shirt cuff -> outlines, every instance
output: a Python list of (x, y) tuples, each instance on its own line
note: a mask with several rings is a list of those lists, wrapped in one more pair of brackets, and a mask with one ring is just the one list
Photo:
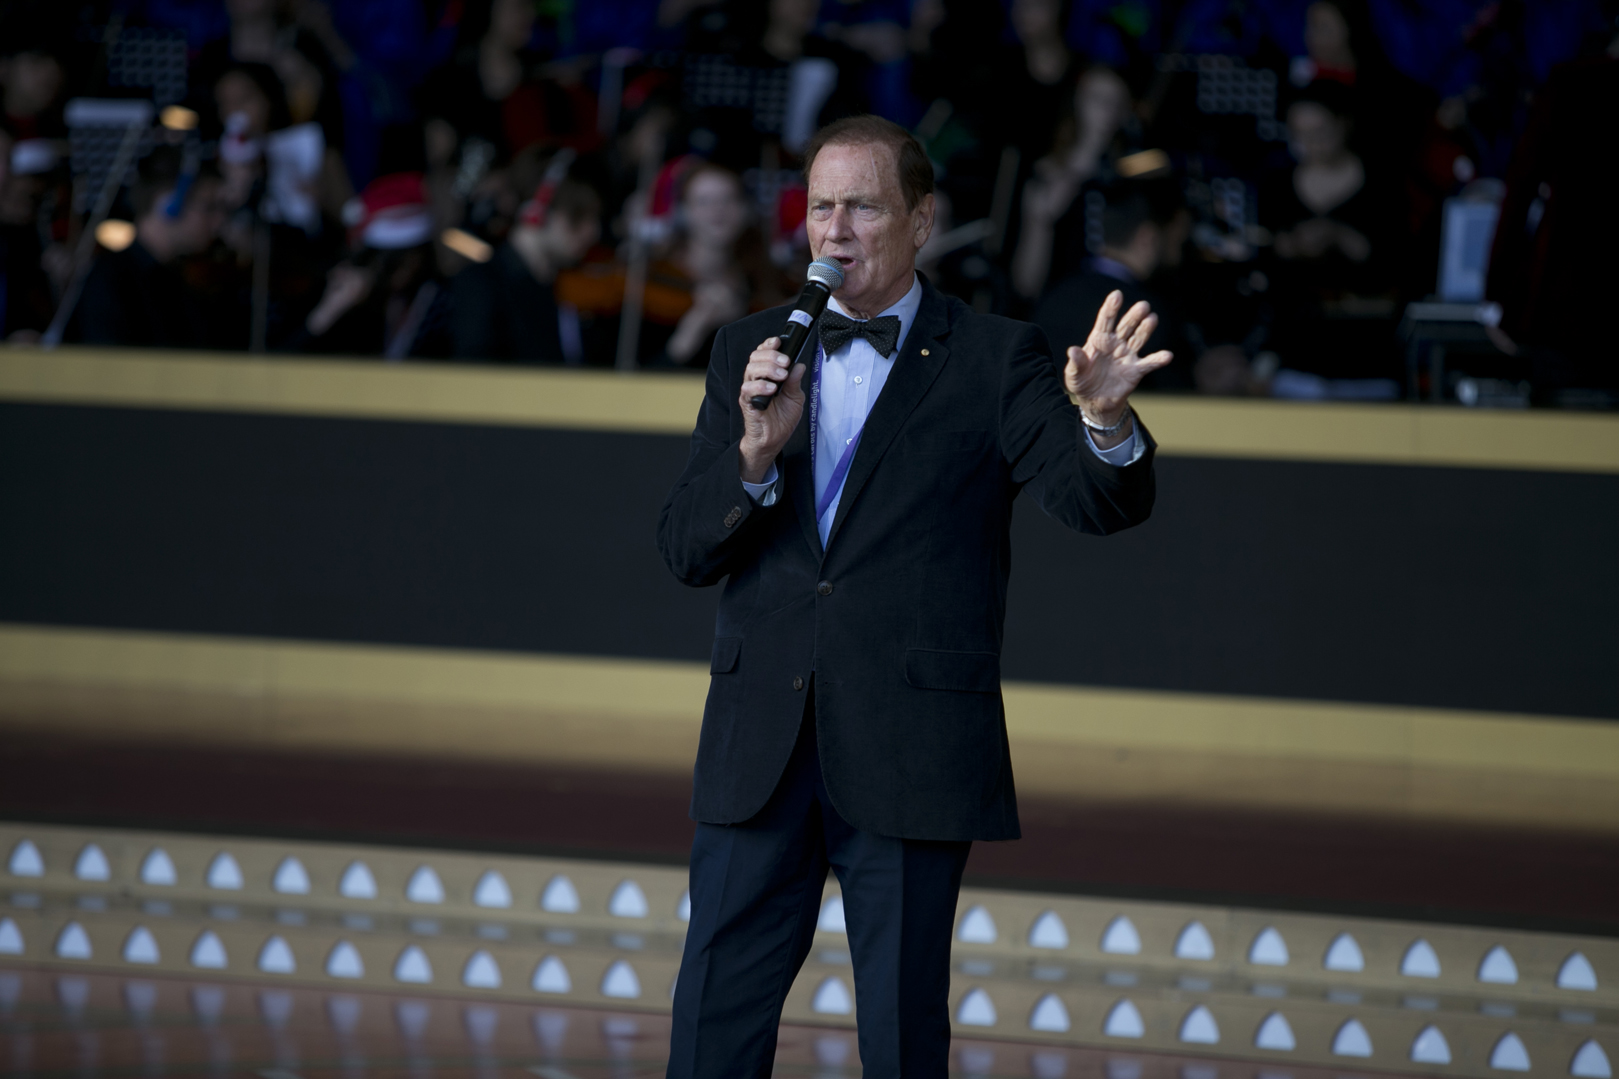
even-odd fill
[(1133, 423), (1130, 437), (1118, 445), (1104, 450), (1097, 446), (1089, 428), (1085, 427), (1084, 431), (1087, 444), (1096, 455), (1109, 465), (1122, 468), (1135, 463), (1143, 454), (1145, 447), (1138, 428)]
[(774, 505), (779, 499), (781, 478), (776, 466), (773, 462), (762, 483), (742, 482), (743, 487), (757, 506), (766, 507)]

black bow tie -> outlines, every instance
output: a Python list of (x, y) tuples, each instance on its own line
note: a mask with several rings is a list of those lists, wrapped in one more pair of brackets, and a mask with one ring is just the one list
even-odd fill
[(827, 355), (833, 354), (856, 337), (864, 337), (880, 356), (886, 357), (896, 349), (900, 332), (900, 319), (894, 315), (882, 316), (865, 321), (852, 320), (831, 310), (826, 310), (821, 317), (819, 331), (821, 345)]

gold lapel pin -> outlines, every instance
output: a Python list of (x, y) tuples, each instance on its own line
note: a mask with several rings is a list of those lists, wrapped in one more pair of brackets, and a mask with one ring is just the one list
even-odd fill
[(924, 348), (920, 350), (920, 355), (924, 356), (928, 356), (930, 354), (928, 349)]

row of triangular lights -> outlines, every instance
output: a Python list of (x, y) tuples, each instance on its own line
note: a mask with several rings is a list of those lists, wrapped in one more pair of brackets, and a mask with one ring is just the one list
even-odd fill
[[(1338, 972), (1361, 972), (1366, 968), (1360, 945), (1350, 933), (1341, 933), (1332, 940), (1323, 957), (1323, 969)], [(1196, 919), (1180, 930), (1173, 951), (1178, 959), (1204, 961), (1215, 959), (1215, 946), (1208, 929)], [(1279, 930), (1266, 926), (1256, 936), (1248, 949), (1248, 963), (1265, 966), (1286, 966), (1290, 961), (1289, 950)], [(1141, 938), (1131, 919), (1122, 915), (1113, 919), (1101, 935), (1100, 950), (1106, 954), (1137, 955), (1142, 951)], [(1497, 944), (1486, 952), (1475, 974), (1479, 982), (1504, 985), (1517, 984), (1519, 977), (1515, 961), (1505, 948)], [(1555, 982), (1560, 989), (1595, 991), (1598, 986), (1595, 970), (1586, 955), (1576, 950), (1563, 960)], [(1027, 935), (1030, 947), (1061, 950), (1069, 946), (1069, 933), (1059, 914), (1047, 910), (1036, 919)], [(1411, 977), (1438, 978), (1442, 972), (1438, 955), (1430, 943), (1420, 937), (1407, 948), (1400, 965), (1400, 974)], [(981, 905), (972, 906), (962, 917), (956, 938), (963, 943), (994, 944), (999, 936), (991, 914)], [(831, 897), (826, 907), (837, 904), (835, 913), (823, 908), (823, 925), (830, 918), (842, 926), (841, 898)]]
[[(498, 963), (489, 952), (478, 948), (468, 959), (462, 970), (462, 985), (478, 989), (501, 989), (503, 980)], [(599, 989), (603, 996), (631, 1000), (641, 996), (640, 980), (631, 963), (619, 959), (608, 967)], [(260, 948), (255, 967), (266, 974), (294, 974), (298, 968), (291, 946), (280, 935), (271, 935)], [(223, 941), (211, 930), (205, 930), (195, 939), (187, 959), (193, 967), (205, 970), (226, 970), (230, 964)], [(572, 980), (565, 963), (557, 956), (547, 956), (535, 967), (529, 986), (540, 993), (572, 993)], [(408, 945), (397, 958), (392, 971), (396, 982), (429, 985), (434, 977), (428, 957), (417, 945)], [(341, 939), (327, 955), (323, 971), (333, 978), (356, 979), (364, 977), (364, 965), (357, 947)], [(146, 927), (138, 925), (126, 936), (120, 955), (125, 962), (145, 965), (158, 964), (162, 959), (156, 939)], [(90, 960), (94, 955), (89, 935), (79, 922), (69, 922), (57, 936), (53, 954), (59, 959)], [(13, 918), (0, 918), (0, 955), (24, 956), (26, 950), (21, 931)]]
[[(473, 904), (490, 909), (508, 909), (514, 904), (509, 884), (498, 870), (484, 871), (473, 888)], [(648, 918), (649, 904), (643, 891), (634, 880), (625, 880), (619, 884), (608, 901), (608, 913), (623, 918)], [(289, 855), (278, 864), (271, 881), (272, 890), (283, 895), (309, 895), (312, 889), (309, 874), (299, 859)], [(373, 873), (363, 861), (355, 860), (346, 867), (338, 882), (338, 893), (347, 899), (376, 899), (379, 891)], [(425, 904), (441, 904), (447, 899), (443, 884), (433, 867), (422, 865), (413, 872), (404, 890), (408, 901)], [(540, 908), (551, 913), (579, 913), (581, 903), (575, 886), (566, 875), (552, 877), (540, 897)], [(243, 890), (245, 878), (235, 858), (227, 851), (215, 855), (205, 874), (206, 886), (221, 890)], [(142, 883), (151, 886), (175, 886), (179, 880), (172, 858), (160, 847), (147, 852), (138, 873)], [(110, 863), (99, 846), (90, 842), (78, 853), (73, 870), (77, 880), (102, 883), (111, 879)], [(42, 877), (45, 871), (43, 858), (35, 844), (25, 838), (14, 847), (8, 865), (13, 876)], [(675, 915), (682, 921), (689, 921), (689, 894), (683, 894)]]
[[(1067, 1007), (1056, 994), (1046, 994), (1031, 1009), (1029, 1029), (1047, 1033), (1067, 1033), (1073, 1028)], [(1180, 1042), (1197, 1045), (1219, 1044), (1220, 1028), (1209, 1008), (1197, 1004), (1184, 1017), (1177, 1032)], [(854, 1013), (853, 997), (841, 977), (828, 977), (820, 984), (812, 1000), (812, 1009), (819, 1014), (848, 1016)], [(1272, 1012), (1259, 1024), (1253, 1045), (1260, 1050), (1289, 1052), (1297, 1049), (1292, 1027), (1281, 1012)], [(1103, 1033), (1110, 1037), (1138, 1039), (1145, 1035), (1145, 1025), (1139, 1009), (1126, 998), (1114, 1004), (1103, 1023)], [(963, 1026), (992, 1027), (999, 1021), (994, 1004), (987, 991), (977, 987), (965, 994), (956, 1012), (956, 1021)], [(1436, 1026), (1427, 1026), (1419, 1033), (1408, 1050), (1411, 1061), (1423, 1064), (1451, 1064), (1451, 1052), (1445, 1036)], [(1611, 1065), (1601, 1045), (1589, 1039), (1575, 1052), (1568, 1072), (1579, 1079), (1611, 1079)], [(1370, 1035), (1360, 1021), (1351, 1018), (1338, 1029), (1331, 1048), (1334, 1055), (1368, 1059), (1373, 1053)], [(1520, 1037), (1509, 1031), (1498, 1040), (1489, 1059), (1490, 1067), (1507, 1071), (1529, 1071), (1531, 1061)]]

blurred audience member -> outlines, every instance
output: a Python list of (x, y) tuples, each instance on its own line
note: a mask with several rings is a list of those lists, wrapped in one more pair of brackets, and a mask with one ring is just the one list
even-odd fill
[(1559, 68), (1536, 100), (1533, 115), (1512, 163), (1490, 265), (1488, 296), (1504, 306), (1503, 330), (1527, 350), (1535, 382), (1548, 398), (1565, 389), (1604, 389), (1611, 408), (1619, 387), (1619, 356), (1608, 311), (1619, 290), (1619, 205), (1615, 178), (1619, 176), (1619, 141), (1610, 134), (1614, 116), (1619, 114), (1619, 4), (1610, 4), (1615, 32), (1604, 54)]
[(15, 141), (5, 129), (0, 127), (0, 341), (33, 342), (49, 324), (54, 308), (51, 284), (44, 268), (44, 248), (38, 218), (39, 175), (56, 166), (55, 148), (46, 140)]
[(0, 40), (0, 95), (3, 99), (4, 126), (19, 140), (62, 137), (66, 133), (61, 114), (67, 77), (59, 48), (42, 29), (0, 23), (5, 40)]
[(1149, 189), (1121, 182), (1105, 193), (1108, 201), (1102, 215), (1102, 245), (1099, 253), (1087, 259), (1079, 271), (1055, 283), (1045, 294), (1031, 317), (1059, 353), (1088, 337), (1102, 303), (1115, 289), (1123, 294), (1126, 309), (1145, 299), (1158, 316), (1158, 323), (1146, 347), (1147, 354), (1166, 348), (1175, 354), (1176, 362), (1152, 375), (1143, 385), (1152, 389), (1188, 388), (1192, 383), (1191, 374), (1195, 358), (1184, 327), (1172, 306), (1148, 285), (1163, 267), (1178, 264), (1186, 236), (1189, 218), (1184, 209), (1157, 191), (1158, 199), (1149, 198)]
[(102, 253), (88, 275), (74, 315), (75, 339), (87, 344), (182, 348), (200, 348), (218, 344), (209, 337), (210, 318), (199, 296), (185, 281), (178, 267), (182, 259), (204, 252), (213, 242), (224, 220), (217, 175), (173, 147), (157, 147), (141, 162), (131, 194), (135, 217), (135, 239), (120, 250)]
[[(1274, 346), (1288, 367), (1335, 379), (1389, 376), (1389, 348), (1378, 345), (1392, 329), (1393, 306), (1388, 268), (1404, 217), (1400, 202), (1385, 180), (1349, 146), (1353, 126), (1348, 91), (1339, 83), (1318, 81), (1297, 95), (1287, 109), (1287, 131), (1295, 165), (1269, 175), (1258, 195), (1261, 222), (1273, 235), (1276, 316)], [(1330, 329), (1322, 319), (1336, 318)]]
[(1133, 119), (1133, 101), (1128, 87), (1117, 73), (1105, 67), (1092, 67), (1081, 76), (1075, 88), (1071, 114), (1059, 124), (1051, 153), (1035, 163), (1033, 175), (1023, 189), (1020, 236), (1012, 263), (1012, 283), (1019, 294), (1032, 301), (1038, 298), (1049, 282), (1077, 269), (1088, 253), (1085, 200), (1079, 196), (1087, 184), (1107, 182)]
[(558, 302), (554, 285), (559, 272), (580, 262), (600, 237), (601, 200), (594, 190), (580, 181), (566, 177), (545, 183), (522, 208), (507, 241), (499, 246), (488, 261), (471, 265), (452, 278), (454, 355), (462, 359), (543, 364), (582, 363), (585, 357), (578, 310), (570, 304)]
[(325, 292), (305, 321), (303, 333), (294, 338), (288, 346), (315, 352), (379, 355), (394, 360), (410, 357), (447, 357), (452, 353), (449, 292), (437, 273), (433, 247), (435, 229), (423, 178), (419, 172), (387, 175), (372, 182), (351, 206), (350, 220), (357, 253), (329, 271)]

